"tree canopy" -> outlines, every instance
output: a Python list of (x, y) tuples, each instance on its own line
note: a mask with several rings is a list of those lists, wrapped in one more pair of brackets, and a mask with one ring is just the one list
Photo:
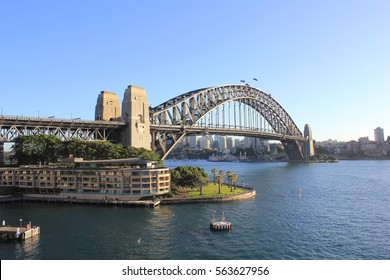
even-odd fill
[(60, 159), (67, 158), (70, 156), (77, 157), (81, 157), (87, 160), (113, 159), (128, 158), (140, 158), (158, 161), (160, 160), (160, 156), (154, 152), (143, 148), (125, 147), (119, 144), (115, 144), (105, 141), (98, 140), (94, 141), (84, 141), (76, 139), (67, 141), (63, 141), (53, 135), (38, 134), (40, 135), (26, 136), (19, 136), (12, 147), (13, 155), (11, 159), (19, 164), (33, 164), (55, 162)]
[(185, 186), (193, 188), (201, 187), (207, 185), (208, 181), (208, 175), (203, 168), (191, 166), (179, 166), (171, 170), (171, 180), (173, 185), (176, 186)]

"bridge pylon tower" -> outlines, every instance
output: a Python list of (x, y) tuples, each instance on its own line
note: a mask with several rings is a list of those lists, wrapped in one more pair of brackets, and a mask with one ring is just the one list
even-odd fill
[(118, 97), (115, 93), (107, 91), (101, 91), (101, 92), (98, 96), (97, 103), (95, 107), (95, 120), (101, 120), (105, 121), (120, 120), (120, 107)]
[(130, 85), (125, 91), (124, 96), (122, 103), (122, 120), (124, 120), (126, 124), (125, 129), (122, 131), (121, 140), (122, 145), (126, 146), (130, 146), (140, 148), (151, 149), (150, 136), (149, 107), (146, 92), (142, 87)]
[(304, 144), (304, 153), (305, 159), (308, 159), (315, 154), (314, 143), (312, 135), (312, 131), (310, 125), (308, 124), (306, 124), (304, 128), (304, 138), (305, 136), (307, 140)]

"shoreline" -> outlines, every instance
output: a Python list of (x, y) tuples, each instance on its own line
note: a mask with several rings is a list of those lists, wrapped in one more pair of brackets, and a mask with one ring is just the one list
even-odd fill
[(193, 203), (218, 203), (239, 200), (249, 199), (255, 197), (256, 193), (255, 189), (247, 187), (237, 186), (237, 188), (245, 189), (242, 194), (222, 195), (213, 197), (197, 198), (184, 197), (161, 198), (157, 198), (154, 200), (122, 200), (117, 198), (115, 199), (108, 197), (108, 199), (100, 199), (88, 197), (80, 197), (60, 195), (41, 195), (37, 194), (31, 195), (11, 196), (13, 195), (0, 196), (0, 203), (28, 202), (57, 203), (80, 204), (94, 205), (111, 206), (121, 206), (150, 207), (154, 207), (158, 205), (188, 204)]
[(216, 203), (232, 201), (239, 200), (249, 199), (255, 197), (256, 195), (256, 190), (252, 188), (247, 187), (237, 186), (237, 188), (245, 189), (244, 190), (244, 192), (239, 194), (226, 195), (211, 197), (200, 198), (180, 197), (176, 197), (161, 199), (161, 205), (185, 204), (196, 203)]

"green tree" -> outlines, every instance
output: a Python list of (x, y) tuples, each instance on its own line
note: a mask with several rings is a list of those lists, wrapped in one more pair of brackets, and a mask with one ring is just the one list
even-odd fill
[(172, 170), (171, 171), (171, 181), (174, 186), (184, 186), (192, 188), (201, 188), (206, 185), (207, 185), (208, 181), (208, 175), (203, 168), (190, 166), (179, 166)]
[(43, 164), (49, 162), (53, 162), (58, 156), (58, 149), (61, 141), (56, 137), (52, 135), (40, 134), (39, 135), (27, 136), (20, 136), (16, 139), (14, 144), (11, 149), (13, 153), (12, 160), (17, 162), (20, 164)]
[(228, 186), (230, 187), (232, 184), (231, 175), (234, 173), (230, 171), (227, 171), (226, 173), (226, 177), (228, 181)]
[(225, 172), (223, 170), (219, 170), (218, 173), (218, 186), (219, 186), (218, 190), (218, 194), (222, 193), (221, 192), (221, 189), (224, 179)]
[(221, 192), (221, 181), (223, 181), (223, 179), (219, 174), (218, 176), (217, 174), (216, 179), (218, 186), (218, 194), (222, 193)]
[(152, 160), (156, 161), (160, 161), (160, 156), (156, 153), (154, 151), (148, 150), (144, 148), (137, 148), (129, 146), (129, 147), (126, 148), (126, 157), (129, 158), (140, 158)]
[(214, 186), (216, 183), (216, 175), (218, 172), (218, 170), (214, 168), (213, 167), (212, 171), (211, 171), (214, 176)]
[(236, 183), (238, 179), (238, 175), (234, 173), (231, 173), (230, 177), (231, 183), (231, 192), (234, 184), (234, 189), (236, 189)]
[(105, 141), (84, 141), (77, 139), (62, 141), (53, 135), (38, 134), (40, 135), (26, 136), (19, 136), (12, 147), (13, 157), (11, 159), (19, 164), (33, 164), (49, 162), (55, 162), (60, 159), (67, 158), (70, 156), (83, 158), (87, 160), (112, 159), (129, 158), (139, 158), (152, 160), (160, 162), (160, 156), (154, 152), (143, 148), (125, 147)]

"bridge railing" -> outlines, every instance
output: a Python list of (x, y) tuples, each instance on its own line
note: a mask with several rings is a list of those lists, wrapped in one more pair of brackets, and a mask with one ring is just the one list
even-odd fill
[(43, 117), (39, 117), (23, 116), (1, 115), (0, 116), (0, 122), (10, 121), (23, 122), (39, 122), (60, 123), (76, 123), (91, 124), (89, 123), (98, 124), (108, 124), (119, 125), (123, 125), (126, 123), (123, 121), (112, 121), (90, 120), (85, 120), (78, 118), (65, 118)]

